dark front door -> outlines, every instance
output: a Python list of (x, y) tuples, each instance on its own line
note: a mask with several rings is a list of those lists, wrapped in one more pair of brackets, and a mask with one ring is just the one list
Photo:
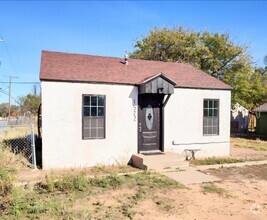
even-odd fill
[(138, 102), (139, 106), (138, 115), (138, 152), (142, 151), (161, 150), (161, 125), (162, 105), (163, 95), (157, 94), (143, 94), (138, 96)]

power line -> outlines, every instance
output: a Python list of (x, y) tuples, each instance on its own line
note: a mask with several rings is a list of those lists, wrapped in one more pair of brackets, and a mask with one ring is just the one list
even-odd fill
[[(39, 84), (42, 82), (12, 82), (12, 84)], [(1, 83), (5, 84), (9, 84), (9, 82), (0, 82)]]
[[(9, 96), (9, 93), (1, 88), (0, 87), (0, 91), (1, 93), (7, 95), (5, 96)], [(11, 95), (11, 99), (18, 104), (20, 103), (12, 96)]]

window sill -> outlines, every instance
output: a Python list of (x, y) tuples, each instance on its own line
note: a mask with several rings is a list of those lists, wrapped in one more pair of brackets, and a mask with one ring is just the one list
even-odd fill
[(203, 136), (219, 136), (219, 134), (203, 134)]

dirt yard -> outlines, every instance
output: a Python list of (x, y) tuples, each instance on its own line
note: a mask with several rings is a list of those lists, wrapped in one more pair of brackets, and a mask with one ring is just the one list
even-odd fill
[[(221, 182), (210, 184), (195, 184), (183, 189), (169, 190), (155, 190), (152, 195), (148, 195), (148, 198), (143, 198), (131, 209), (133, 219), (189, 219), (212, 219), (210, 220), (219, 219), (238, 219), (243, 220), (250, 219), (265, 220), (267, 215), (267, 166), (252, 166), (254, 167), (234, 168), (230, 168), (219, 170), (206, 170), (210, 173), (222, 178)], [(110, 207), (115, 207), (125, 203), (127, 199), (136, 193), (135, 189), (126, 189), (122, 190), (117, 190), (107, 193), (95, 196), (94, 198), (87, 198), (77, 201), (74, 210), (85, 209), (87, 205), (91, 204), (94, 208), (99, 207), (99, 212), (95, 216), (105, 216), (113, 219), (112, 212)]]
[(242, 138), (231, 138), (231, 146), (230, 157), (234, 158), (249, 159), (247, 160), (255, 159), (259, 159), (266, 160), (267, 158), (267, 141), (255, 140), (250, 140)]
[(155, 178), (153, 183), (148, 183), (152, 178), (147, 176), (131, 185), (125, 182), (119, 188), (108, 188), (105, 190), (89, 191), (66, 193), (51, 193), (39, 195), (41, 199), (53, 204), (55, 200), (60, 203), (61, 217), (57, 214), (50, 216), (49, 212), (45, 214), (41, 212), (40, 219), (149, 219), (153, 220), (158, 219), (186, 219), (190, 220), (195, 219), (201, 220), (206, 218), (211, 220), (218, 219), (265, 220), (267, 215), (267, 165), (262, 165), (258, 166), (249, 166), (238, 168), (230, 167), (232, 168), (212, 169), (203, 171), (221, 178), (221, 181), (213, 183), (195, 184), (180, 188), (168, 187), (165, 182), (163, 187), (159, 186)]
[[(126, 180), (114, 180), (121, 181), (120, 187), (102, 189), (98, 188), (94, 191), (89, 191), (65, 193), (51, 193), (38, 195), (41, 201), (45, 201), (50, 207), (47, 212), (40, 212), (40, 219), (149, 219), (180, 219), (197, 220), (208, 219), (212, 220), (217, 219), (265, 220), (267, 215), (267, 165), (236, 167), (204, 170), (203, 172), (219, 177), (221, 181), (211, 183), (195, 184), (184, 187), (168, 187), (168, 180), (161, 187), (156, 178), (152, 184), (148, 182), (152, 180), (150, 176), (143, 176), (144, 180), (139, 180), (129, 185)], [(267, 146), (267, 142), (260, 142), (259, 145), (254, 144), (244, 145), (243, 140), (232, 139), (231, 150), (231, 158), (254, 159), (267, 159), (267, 151), (261, 148)], [(39, 171), (25, 170), (18, 173), (17, 177), (17, 181), (43, 181), (46, 175), (57, 174), (77, 174), (82, 170), (67, 170)], [(92, 175), (105, 173), (128, 172), (136, 172), (135, 168), (97, 166), (92, 169), (83, 170), (87, 174)], [(41, 210), (43, 202), (38, 203), (38, 206)], [(55, 213), (50, 217), (51, 210)], [(257, 146), (257, 150), (250, 146)], [(58, 203), (56, 208), (51, 207), (56, 204)]]

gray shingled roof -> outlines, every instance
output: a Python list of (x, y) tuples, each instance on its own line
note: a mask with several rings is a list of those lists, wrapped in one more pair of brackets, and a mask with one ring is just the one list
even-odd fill
[(253, 110), (253, 111), (258, 112), (267, 112), (267, 103), (265, 103), (261, 105)]

